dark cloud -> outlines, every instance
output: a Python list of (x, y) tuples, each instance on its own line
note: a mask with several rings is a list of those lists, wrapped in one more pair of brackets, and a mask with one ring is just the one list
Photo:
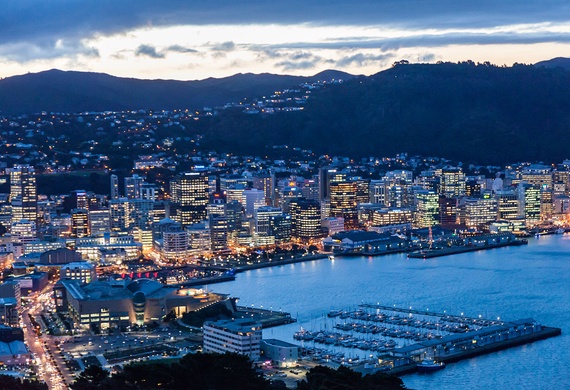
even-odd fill
[[(339, 25), (381, 26), (410, 29), (473, 28), (488, 28), (510, 24), (547, 23), (567, 22), (570, 11), (570, 2), (566, 0), (478, 0), (468, 1), (446, 0), (354, 0), (350, 2), (343, 0), (298, 0), (255, 2), (247, 2), (232, 0), (212, 0), (208, 2), (191, 2), (187, 0), (79, 0), (4, 0), (0, 13), (0, 56), (19, 61), (36, 58), (52, 58), (65, 55), (66, 51), (57, 48), (59, 42), (71, 43), (68, 48), (75, 47), (76, 53), (89, 54), (91, 49), (82, 46), (81, 42), (88, 38), (124, 33), (135, 28), (189, 25), (224, 24), (242, 25), (253, 24), (295, 24), (304, 23), (316, 26)], [(527, 35), (521, 39), (516, 36), (498, 36), (491, 32), (488, 37), (483, 34), (474, 35), (469, 39), (448, 35), (441, 38), (425, 36), (424, 41), (432, 45), (443, 45), (453, 41), (474, 43), (507, 42), (569, 42), (566, 34), (547, 34), (537, 35), (533, 38)], [(356, 38), (329, 43), (331, 47), (383, 47), (381, 42), (366, 42)], [(405, 38), (400, 41), (388, 40), (385, 50), (409, 45), (423, 40), (416, 38)], [(224, 42), (213, 49), (219, 51), (230, 51), (236, 48), (234, 42)], [(143, 49), (140, 55), (163, 56), (165, 52), (150, 51)]]
[(160, 59), (165, 58), (165, 54), (157, 52), (157, 49), (153, 46), (147, 44), (143, 44), (143, 45), (138, 46), (136, 50), (135, 51), (135, 55), (138, 56), (145, 56), (156, 59)]
[(336, 66), (340, 67), (351, 66), (349, 65), (365, 66), (373, 63), (386, 64), (388, 61), (393, 59), (395, 55), (394, 53), (386, 53), (377, 55), (371, 54), (359, 53), (358, 53), (343, 57), (336, 62)]
[(354, 0), (349, 3), (344, 0), (295, 0), (267, 2), (246, 2), (231, 0), (214, 0), (207, 2), (190, 2), (186, 0), (165, 0), (158, 2), (154, 0), (4, 0), (0, 17), (0, 44), (20, 42), (36, 42), (75, 37), (79, 39), (99, 34), (106, 35), (124, 32), (134, 28), (152, 26), (169, 26), (189, 24), (199, 25), (212, 24), (286, 24), (309, 23), (316, 25), (384, 25), (424, 28), (439, 28), (448, 26), (477, 28), (519, 23), (566, 22), (570, 11), (570, 3), (566, 0), (475, 0), (471, 1), (443, 0)]
[(170, 45), (166, 50), (168, 51), (180, 53), (196, 53), (199, 51), (189, 48), (179, 45)]
[(314, 59), (313, 60), (299, 61), (282, 61), (277, 63), (276, 66), (280, 68), (284, 71), (298, 70), (315, 68), (319, 64), (320, 60)]

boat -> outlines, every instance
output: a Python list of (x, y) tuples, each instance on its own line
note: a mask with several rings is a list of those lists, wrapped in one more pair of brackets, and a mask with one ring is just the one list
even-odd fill
[(340, 316), (343, 312), (343, 310), (332, 310), (326, 315), (329, 317), (335, 317)]
[(555, 230), (555, 234), (560, 235), (558, 234), (563, 234), (565, 233), (565, 229), (563, 228), (559, 228)]
[(445, 367), (445, 363), (441, 362), (435, 362), (433, 359), (427, 358), (421, 361), (421, 363), (417, 364), (417, 369), (418, 367), (419, 372), (431, 372), (439, 370), (444, 368)]
[(329, 254), (328, 259), (332, 261), (336, 259), (335, 258), (334, 255), (330, 255)]

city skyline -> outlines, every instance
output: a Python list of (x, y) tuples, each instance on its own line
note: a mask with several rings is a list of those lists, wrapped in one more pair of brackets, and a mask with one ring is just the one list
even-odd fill
[(426, 62), (472, 60), (478, 62), (489, 61), (496, 64), (531, 63), (564, 55), (570, 46), (570, 24), (564, 19), (568, 5), (559, 1), (534, 2), (506, 1), (500, 3), (484, 1), (466, 4), (439, 1), (428, 4), (416, 1), (350, 2), (332, 1), (325, 4), (290, 1), (283, 3), (247, 3), (219, 1), (202, 5), (173, 0), (158, 4), (148, 1), (136, 2), (82, 1), (71, 4), (58, 0), (48, 4), (33, 0), (5, 5), (0, 30), (0, 60), (3, 77), (55, 68), (70, 70), (102, 72), (125, 77), (191, 80), (227, 76), (241, 72), (310, 75), (326, 69), (337, 69), (356, 74), (372, 74), (387, 68), (395, 61)]

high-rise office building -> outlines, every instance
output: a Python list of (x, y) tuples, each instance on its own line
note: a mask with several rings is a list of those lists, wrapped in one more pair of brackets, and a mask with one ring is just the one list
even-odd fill
[(534, 186), (524, 182), (520, 182), (517, 189), (518, 193), (519, 211), (519, 217), (523, 218), (528, 226), (537, 225), (540, 221), (540, 207), (541, 203), (540, 198), (540, 189), (538, 186)]
[(416, 192), (415, 193), (415, 203), (416, 207), (415, 224), (416, 227), (423, 228), (438, 224), (439, 218), (439, 196), (435, 191), (421, 190)]
[(37, 221), (37, 197), (36, 180), (34, 168), (27, 165), (15, 165), (10, 171), (10, 200), (12, 208), (12, 221), (15, 222), (24, 219), (35, 222)]
[(357, 183), (348, 181), (338, 181), (331, 179), (329, 188), (330, 192), (330, 217), (340, 217), (344, 218), (345, 230), (351, 230), (358, 229), (357, 190)]
[(175, 212), (174, 219), (183, 225), (191, 225), (206, 220), (207, 213), (205, 208), (209, 202), (208, 189), (208, 180), (207, 176), (197, 173), (192, 172), (181, 174), (171, 181), (171, 197)]
[(436, 171), (436, 174), (439, 178), (439, 183), (438, 190), (439, 194), (448, 197), (454, 197), (461, 196), (465, 194), (465, 175), (460, 167), (447, 167)]
[(299, 200), (294, 200), (289, 203), (289, 212), (291, 216), (292, 226), (292, 236), (305, 240), (316, 238), (322, 235), (320, 203), (315, 200), (303, 199), (297, 199)]

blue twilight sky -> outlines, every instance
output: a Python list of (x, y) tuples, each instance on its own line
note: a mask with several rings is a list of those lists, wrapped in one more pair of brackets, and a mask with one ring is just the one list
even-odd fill
[(167, 78), (188, 80), (227, 76), (240, 72), (262, 72), (309, 75), (327, 69), (336, 69), (358, 74), (372, 74), (388, 67), (395, 61), (406, 59), (412, 62), (458, 61), (467, 59), (510, 65), (515, 62), (529, 63), (560, 56), (570, 56), (570, 0), (475, 0), (471, 1), (453, 0), (318, 0), (245, 1), (211, 0), (3, 0), (0, 10), (0, 77), (55, 68), (67, 70), (93, 71), (140, 78)]

